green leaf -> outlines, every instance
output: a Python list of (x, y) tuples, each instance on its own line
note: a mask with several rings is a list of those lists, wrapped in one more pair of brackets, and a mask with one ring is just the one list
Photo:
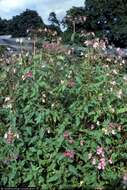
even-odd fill
[(48, 180), (49, 183), (56, 181), (59, 179), (58, 175), (53, 175), (55, 176), (50, 177)]
[(122, 113), (123, 113), (127, 112), (127, 107), (123, 107), (125, 108), (119, 108), (121, 109), (117, 110), (117, 114)]
[(77, 169), (72, 165), (69, 165), (69, 171), (73, 174), (77, 176), (79, 176)]

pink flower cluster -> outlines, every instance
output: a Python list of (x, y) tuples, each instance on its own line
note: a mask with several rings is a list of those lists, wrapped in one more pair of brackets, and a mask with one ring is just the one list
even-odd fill
[(67, 15), (65, 19), (65, 20), (70, 22), (74, 22), (78, 24), (78, 23), (82, 23), (82, 25), (85, 21), (86, 23), (87, 17), (85, 16), (81, 16), (75, 17), (68, 15)]
[(123, 129), (122, 128), (121, 124), (115, 123), (109, 123), (108, 129), (110, 133), (111, 132), (113, 134), (117, 133), (116, 132), (117, 129), (119, 132)]
[(5, 133), (4, 138), (5, 138), (7, 143), (10, 144), (12, 144), (15, 138), (19, 139), (17, 138), (19, 138), (19, 134), (17, 133), (12, 132), (11, 128), (10, 127), (7, 133)]
[(95, 37), (95, 33), (93, 32), (87, 32), (83, 30), (81, 32), (81, 38), (82, 36), (85, 37), (83, 36), (88, 37), (90, 36)]
[(105, 157), (104, 152), (104, 148), (102, 147), (98, 147), (96, 151), (96, 154), (100, 157), (99, 160), (98, 167), (96, 167), (100, 170), (104, 170), (106, 165)]
[(124, 50), (120, 48), (117, 48), (116, 51), (119, 57), (120, 56), (124, 56), (125, 54)]
[(96, 48), (100, 48), (104, 50), (106, 49), (106, 43), (108, 43), (107, 39), (101, 40), (103, 39), (96, 38), (91, 40), (87, 40), (83, 43), (87, 46), (90, 46), (96, 49)]
[(106, 163), (105, 158), (101, 158), (99, 161), (98, 167), (96, 167), (100, 170), (104, 170), (106, 165)]
[(127, 185), (127, 174), (126, 172), (123, 176), (123, 184)]
[[(92, 161), (92, 165), (96, 165), (98, 159), (98, 162), (99, 160), (97, 167), (98, 170), (104, 170), (106, 166), (106, 161), (105, 152), (103, 147), (97, 147), (96, 151), (96, 155), (94, 158), (91, 152), (88, 154), (88, 159)], [(110, 157), (109, 161), (108, 159), (109, 164), (110, 164), (114, 163), (112, 162), (112, 158)]]
[(32, 71), (27, 72), (25, 75), (22, 75), (22, 80), (24, 80), (28, 78), (33, 78), (33, 74)]
[(70, 49), (69, 48), (65, 48), (62, 44), (54, 42), (50, 43), (47, 43), (43, 44), (42, 48), (43, 48), (45, 52), (45, 50), (52, 53), (56, 52), (57, 53), (63, 53), (68, 54), (68, 52)]
[(64, 156), (71, 159), (74, 159), (75, 152), (72, 150), (68, 150), (64, 152)]
[(64, 139), (68, 141), (70, 144), (74, 143), (74, 141), (71, 136), (69, 132), (67, 131), (65, 131), (63, 137), (64, 135)]
[(99, 156), (104, 157), (104, 151), (103, 147), (98, 147), (96, 151), (97, 155), (101, 155)]

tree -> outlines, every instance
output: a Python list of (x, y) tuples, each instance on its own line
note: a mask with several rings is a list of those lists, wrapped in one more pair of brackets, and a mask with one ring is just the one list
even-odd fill
[(8, 31), (9, 29), (10, 34), (12, 34), (12, 36), (19, 37), (23, 37), (27, 36), (27, 30), (32, 29), (37, 29), (41, 27), (44, 27), (44, 24), (41, 18), (36, 11), (27, 9), (26, 11), (25, 11), (19, 15), (15, 16), (10, 20), (9, 21), (9, 26)]
[(55, 12), (51, 12), (49, 15), (49, 18), (48, 19), (52, 26), (53, 25), (60, 27), (60, 23), (56, 16), (56, 13)]
[(66, 15), (63, 20), (62, 22), (63, 26), (67, 28), (67, 30), (72, 31), (73, 33), (74, 29), (74, 24), (75, 22), (75, 27), (76, 31), (80, 31), (80, 30), (84, 29), (84, 25), (86, 21), (86, 19), (85, 8), (83, 7), (72, 7), (71, 9), (67, 11)]
[(76, 38), (78, 37), (78, 33), (79, 33), (83, 30), (85, 30), (85, 25), (86, 19), (85, 8), (83, 7), (72, 7), (71, 9), (67, 11), (66, 15), (63, 20), (62, 23), (64, 28), (65, 26), (66, 30), (64, 33), (64, 34), (68, 35), (68, 37), (65, 39), (69, 39), (67, 38), (69, 37), (71, 40), (71, 42), (74, 42), (75, 40), (75, 36)]
[(85, 3), (85, 7), (87, 19), (86, 24), (88, 29), (92, 31), (96, 31), (100, 36), (107, 36), (110, 42), (115, 44), (116, 46), (125, 47), (127, 46), (127, 32), (126, 34), (127, 28), (127, 13), (126, 15), (127, 9), (127, 1), (125, 0), (86, 0)]
[(7, 33), (7, 31), (8, 21), (4, 19), (4, 20), (0, 18), (0, 35), (8, 34)]

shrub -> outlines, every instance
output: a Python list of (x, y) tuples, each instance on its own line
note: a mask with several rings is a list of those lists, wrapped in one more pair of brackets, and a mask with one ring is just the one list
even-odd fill
[(0, 85), (1, 96), (0, 99), (1, 108), (0, 113), (0, 149), (1, 153), (0, 160), (1, 164), (0, 171), (0, 185), (12, 187), (14, 186), (21, 187), (39, 187), (42, 189), (56, 189), (81, 188), (86, 189), (90, 188), (94, 189), (107, 187), (112, 188), (113, 184), (115, 189), (120, 184), (122, 189), (127, 184), (126, 177), (127, 145), (126, 141), (127, 133), (127, 110), (126, 106), (127, 102), (127, 78), (123, 64), (115, 64), (112, 60), (109, 64), (106, 59), (98, 58), (93, 60), (89, 55), (82, 59), (70, 59), (63, 54), (49, 54), (43, 53), (37, 55), (33, 58), (31, 63), (21, 60), (14, 64), (1, 66)]

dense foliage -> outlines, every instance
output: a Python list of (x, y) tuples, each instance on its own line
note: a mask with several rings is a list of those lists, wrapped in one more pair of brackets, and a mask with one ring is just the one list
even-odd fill
[(12, 19), (8, 20), (2, 20), (1, 18), (0, 23), (0, 33), (1, 35), (10, 34), (15, 37), (24, 37), (28, 35), (27, 32), (27, 30), (32, 29), (36, 29), (40, 27), (44, 28), (44, 24), (41, 17), (40, 17), (36, 11), (30, 10), (28, 9), (19, 15), (13, 17)]
[[(1, 92), (0, 103), (1, 107), (0, 114), (0, 186), (19, 187), (39, 187), (42, 189), (71, 189), (75, 188), (90, 189), (90, 188), (97, 189), (107, 187), (113, 189), (119, 187), (122, 189), (127, 187), (127, 168), (126, 164), (127, 158), (127, 144), (126, 140), (127, 136), (127, 76), (125, 70), (124, 61), (107, 59), (92, 51), (87, 54), (82, 59), (61, 53), (49, 52), (45, 51), (26, 60), (23, 54), (14, 65), (12, 61), (10, 65), (1, 64), (0, 77), (0, 94)], [(18, 59), (13, 56), (14, 60)]]
[[(65, 13), (67, 14), (61, 22), (60, 22), (57, 17), (55, 12), (51, 12), (48, 19), (51, 25), (46, 25), (36, 11), (28, 10), (28, 9), (19, 15), (15, 16), (9, 20), (4, 20), (0, 18), (0, 35), (11, 34), (15, 37), (19, 37), (28, 36), (27, 30), (40, 29), (38, 28), (44, 29), (45, 27), (50, 28), (57, 31), (62, 37), (65, 42), (71, 41), (69, 42), (74, 42), (74, 38), (78, 44), (80, 41), (81, 43), (79, 35), (83, 32), (95, 32), (96, 36), (102, 37), (107, 37), (110, 43), (112, 43), (119, 47), (127, 47), (127, 37), (126, 33), (127, 25), (127, 17), (126, 13), (127, 9), (127, 2), (124, 0), (112, 0), (114, 1), (106, 0), (108, 1), (102, 0), (86, 0), (83, 7), (73, 7)], [(67, 29), (61, 34), (61, 27), (60, 29), (61, 24)]]
[(105, 36), (107, 36), (111, 43), (113, 43), (117, 46), (122, 47), (126, 47), (127, 45), (127, 37), (126, 33), (127, 27), (127, 13), (126, 15), (127, 9), (127, 1), (125, 0), (111, 0), (113, 1), (107, 0), (86, 0), (85, 3), (86, 16), (88, 17), (87, 22), (87, 28), (100, 33), (100, 35)]
[[(127, 1), (121, 0), (111, 0), (113, 1), (107, 0), (86, 0), (84, 4), (85, 4), (84, 7), (74, 7), (67, 11), (67, 13), (64, 19), (63, 18), (63, 22), (67, 28), (68, 34), (66, 31), (66, 35), (69, 35), (70, 31), (72, 34), (73, 30), (73, 22), (75, 22), (75, 26), (77, 34), (82, 32), (82, 30), (89, 32), (95, 32), (97, 36), (102, 37), (107, 37), (110, 43), (112, 43), (116, 45), (114, 46), (121, 47), (126, 47), (127, 45), (127, 37), (126, 33), (127, 27), (127, 17), (126, 13), (127, 9)], [(84, 20), (82, 18), (88, 18)]]

